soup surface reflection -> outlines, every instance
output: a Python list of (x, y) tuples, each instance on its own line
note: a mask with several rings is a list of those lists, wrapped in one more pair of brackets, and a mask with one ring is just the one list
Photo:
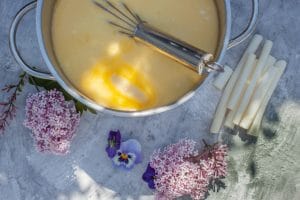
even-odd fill
[[(64, 73), (75, 87), (86, 96), (105, 107), (118, 110), (132, 111), (143, 110), (171, 104), (175, 102), (194, 88), (203, 80), (201, 76), (169, 58), (134, 40), (118, 33), (118, 29), (108, 24), (107, 20), (115, 19), (93, 4), (91, 0), (57, 0), (52, 25), (53, 44), (57, 58)], [(213, 0), (123, 0), (146, 21), (153, 26), (180, 39), (209, 52), (214, 53), (216, 49), (218, 40), (218, 18), (217, 9)]]

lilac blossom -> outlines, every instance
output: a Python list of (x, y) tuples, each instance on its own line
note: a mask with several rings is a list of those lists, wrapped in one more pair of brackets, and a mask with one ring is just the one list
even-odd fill
[[(226, 145), (216, 144), (212, 146), (206, 146), (205, 150), (201, 153), (195, 150), (196, 141), (184, 139), (176, 143), (168, 146), (162, 150), (158, 150), (154, 152), (150, 160), (150, 167), (154, 170), (155, 174), (153, 177), (154, 185), (156, 192), (156, 199), (160, 200), (167, 199), (174, 199), (186, 195), (190, 195), (193, 199), (198, 200), (204, 199), (207, 193), (210, 182), (225, 177), (227, 173), (227, 164), (225, 158), (228, 149)], [(146, 175), (145, 180), (150, 188), (151, 184), (149, 169), (147, 169), (145, 173)]]
[(210, 173), (209, 175), (211, 176), (215, 179), (224, 178), (227, 174), (227, 163), (225, 157), (226, 157), (228, 152), (228, 148), (227, 145), (217, 143), (211, 146), (207, 145), (203, 152), (200, 155), (200, 159), (202, 167), (207, 169)]
[(26, 117), (24, 122), (24, 126), (32, 130), (32, 135), (36, 143), (37, 150), (41, 152), (45, 152), (62, 155), (68, 153), (69, 151), (71, 141), (79, 124), (80, 120), (80, 115), (76, 111), (75, 107), (73, 103), (65, 101), (64, 97), (62, 93), (56, 90), (49, 91), (45, 91), (34, 94), (28, 97), (26, 103)]

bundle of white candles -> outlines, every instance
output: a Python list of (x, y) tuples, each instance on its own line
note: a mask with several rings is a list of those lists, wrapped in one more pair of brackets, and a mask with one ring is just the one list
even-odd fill
[(222, 97), (216, 110), (215, 116), (210, 131), (213, 133), (219, 133), (223, 125), (229, 128), (233, 128), (237, 126), (247, 130), (249, 134), (256, 136), (265, 110), (272, 95), (287, 65), (286, 61), (282, 60), (277, 61), (270, 53), (273, 45), (273, 41), (267, 40), (265, 41), (259, 56), (257, 58), (256, 53), (263, 40), (262, 35), (255, 35), (243, 55), (239, 63), (233, 72), (230, 67), (226, 66), (225, 68), (225, 72), (218, 76), (214, 83), (215, 87), (221, 90), (224, 89)]

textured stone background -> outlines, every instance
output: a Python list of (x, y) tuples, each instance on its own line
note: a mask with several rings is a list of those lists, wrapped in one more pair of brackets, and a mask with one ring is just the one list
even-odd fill
[[(85, 114), (82, 119), (80, 127), (72, 145), (71, 153), (65, 157), (45, 155), (36, 152), (29, 131), (23, 127), (25, 97), (36, 90), (28, 85), (23, 94), (18, 98), (17, 105), (19, 109), (17, 115), (4, 135), (0, 136), (0, 199), (17, 200), (27, 199), (32, 200), (67, 200), (88, 199), (95, 200), (126, 199), (153, 199), (152, 193), (141, 180), (141, 175), (146, 166), (149, 156), (155, 148), (174, 142), (183, 137), (189, 137), (199, 140), (203, 138), (210, 142), (217, 140), (218, 136), (208, 134), (209, 127), (220, 93), (211, 86), (212, 77), (210, 77), (192, 100), (177, 109), (155, 116), (134, 119), (113, 117), (105, 114)], [(211, 195), (208, 199), (241, 200), (280, 200), (284, 199), (293, 200), (299, 199), (300, 193), (300, 139), (299, 131), (300, 123), (300, 70), (299, 66), (300, 58), (300, 20), (299, 16), (300, 4), (298, 0), (260, 0), (261, 12), (257, 32), (274, 41), (274, 49), (271, 53), (276, 57), (288, 60), (289, 66), (272, 98), (265, 115), (259, 137), (255, 143), (251, 140), (242, 141), (239, 136), (234, 136), (224, 131), (221, 136), (231, 147), (229, 159), (230, 168), (229, 175), (226, 180), (228, 187), (220, 193)], [(112, 168), (110, 162), (104, 153), (107, 132), (112, 128), (121, 130), (125, 138), (137, 138), (143, 145), (144, 162), (132, 171), (125, 173)], [(29, 2), (28, 0), (0, 0), (0, 87), (17, 79), (17, 75), (21, 72), (10, 53), (8, 45), (8, 37), (9, 27), (13, 17), (22, 6)], [(23, 22), (18, 35), (18, 39), (24, 56), (33, 66), (44, 66), (37, 47), (34, 23), (34, 11)], [(247, 19), (247, 14), (250, 8), (248, 1), (232, 0), (234, 20), (233, 29), (233, 34), (241, 30)], [(230, 66), (235, 66), (246, 44), (229, 51), (225, 60)], [(0, 99), (6, 98), (5, 93), (0, 93)]]

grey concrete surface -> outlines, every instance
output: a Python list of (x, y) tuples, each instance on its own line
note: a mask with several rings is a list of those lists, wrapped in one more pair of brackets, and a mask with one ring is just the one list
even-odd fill
[[(5, 134), (0, 136), (0, 200), (83, 200), (138, 199), (142, 200), (153, 199), (152, 193), (142, 181), (141, 176), (147, 164), (149, 157), (154, 149), (176, 141), (181, 138), (188, 137), (198, 140), (205, 139), (209, 142), (215, 142), (219, 136), (208, 134), (209, 126), (211, 122), (215, 108), (221, 94), (211, 86), (212, 75), (199, 90), (194, 98), (181, 107), (159, 115), (141, 118), (120, 118), (100, 113), (97, 115), (85, 114), (82, 119), (80, 127), (72, 144), (71, 153), (64, 157), (41, 154), (35, 151), (29, 130), (23, 127), (25, 98), (29, 93), (36, 92), (33, 87), (27, 86), (17, 101), (18, 110), (16, 118), (12, 121)], [(237, 136), (233, 136), (224, 131), (222, 137), (231, 147), (229, 159), (229, 175), (226, 180), (227, 188), (219, 193), (210, 195), (209, 199), (244, 200), (267, 200), (271, 199), (280, 200), (284, 199), (295, 200), (299, 199), (300, 193), (300, 138), (299, 133), (300, 121), (300, 65), (300, 2), (296, 0), (261, 0), (260, 5), (261, 9), (259, 21), (256, 32), (274, 41), (273, 55), (278, 58), (287, 60), (289, 65), (272, 98), (265, 115), (259, 137), (256, 143), (244, 142)], [(113, 169), (110, 161), (104, 153), (107, 135), (109, 129), (120, 129), (124, 138), (136, 138), (142, 143), (143, 149), (144, 161), (133, 170), (127, 173)], [(8, 40), (9, 27), (15, 14), (29, 0), (0, 0), (0, 86), (17, 80), (17, 76), (21, 71), (14, 60), (9, 51)], [(34, 19), (34, 11), (24, 21), (18, 34), (18, 40), (24, 56), (29, 63), (36, 66), (44, 66), (36, 42)], [(250, 7), (249, 1), (232, 0), (233, 20), (233, 34), (237, 34), (243, 27), (247, 19)], [(246, 43), (229, 51), (224, 62), (232, 66), (236, 65), (246, 45)], [(6, 94), (0, 92), (0, 100), (6, 98)]]

